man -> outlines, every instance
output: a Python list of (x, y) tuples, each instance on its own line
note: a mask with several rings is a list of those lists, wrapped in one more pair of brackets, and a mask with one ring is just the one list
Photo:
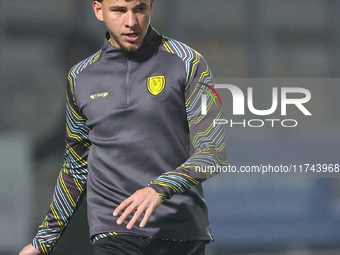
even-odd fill
[(205, 244), (212, 240), (201, 183), (212, 176), (199, 170), (201, 166), (220, 166), (226, 164), (226, 156), (223, 125), (213, 126), (213, 120), (222, 118), (223, 112), (220, 105), (208, 99), (205, 116), (201, 114), (201, 95), (214, 81), (209, 69), (201, 55), (184, 44), (160, 35), (149, 25), (154, 0), (103, 0), (93, 2), (94, 13), (99, 20), (104, 22), (108, 30), (103, 48), (97, 53), (74, 66), (69, 73), (67, 91), (67, 116), (65, 162), (59, 176), (50, 210), (33, 241), (21, 251), (20, 255), (50, 254), (87, 192), (88, 216), (91, 237), (96, 255), (111, 254), (159, 254), (204, 255)]

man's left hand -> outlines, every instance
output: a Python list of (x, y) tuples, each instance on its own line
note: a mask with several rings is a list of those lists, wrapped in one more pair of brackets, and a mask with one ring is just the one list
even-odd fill
[(162, 200), (156, 191), (150, 187), (148, 187), (138, 190), (132, 195), (121, 203), (113, 212), (113, 216), (118, 216), (121, 211), (125, 210), (119, 218), (118, 217), (117, 223), (118, 225), (122, 224), (127, 217), (134, 212), (135, 212), (132, 218), (127, 225), (127, 229), (131, 229), (143, 213), (145, 213), (144, 217), (139, 225), (141, 228), (145, 226), (154, 210), (159, 207), (162, 202)]

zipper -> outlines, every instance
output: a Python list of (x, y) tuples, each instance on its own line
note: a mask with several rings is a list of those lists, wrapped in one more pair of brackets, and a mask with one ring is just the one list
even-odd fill
[(130, 85), (130, 75), (132, 67), (132, 63), (129, 53), (127, 56), (127, 69), (125, 79), (125, 107), (129, 106), (130, 102), (130, 95), (129, 91)]

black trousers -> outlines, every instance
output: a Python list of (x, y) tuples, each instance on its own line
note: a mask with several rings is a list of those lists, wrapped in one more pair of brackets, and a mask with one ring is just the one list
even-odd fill
[(121, 235), (110, 236), (99, 240), (95, 242), (94, 247), (94, 254), (97, 255), (205, 255), (205, 246), (207, 243), (207, 241), (178, 241), (154, 239), (149, 237), (144, 237), (129, 235), (119, 234)]

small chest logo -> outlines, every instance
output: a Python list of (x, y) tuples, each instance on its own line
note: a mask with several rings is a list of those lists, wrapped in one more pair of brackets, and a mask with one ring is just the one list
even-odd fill
[(91, 99), (95, 99), (99, 97), (105, 97), (110, 93), (108, 92), (103, 92), (105, 93), (94, 94), (90, 96)]
[(163, 76), (152, 76), (154, 77), (149, 77), (147, 81), (147, 87), (149, 92), (153, 95), (159, 95), (163, 90), (165, 86), (166, 82), (165, 77)]

